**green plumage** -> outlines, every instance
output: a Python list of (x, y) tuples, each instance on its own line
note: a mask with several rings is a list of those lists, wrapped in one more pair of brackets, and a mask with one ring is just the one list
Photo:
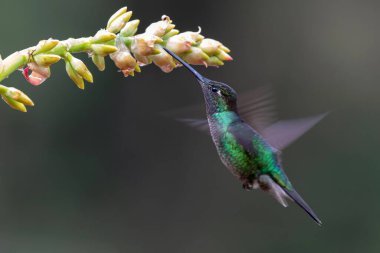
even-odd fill
[[(265, 142), (258, 133), (243, 121), (241, 119), (236, 112), (228, 111), (218, 112), (211, 115), (209, 122), (212, 125), (214, 130), (212, 134), (222, 160), (231, 171), (241, 179), (251, 181), (261, 174), (265, 174), (269, 175), (280, 185), (290, 190), (293, 189), (291, 184), (286, 175), (278, 164), (278, 155), (275, 153), (270, 145)], [(221, 107), (227, 107), (224, 103)]]

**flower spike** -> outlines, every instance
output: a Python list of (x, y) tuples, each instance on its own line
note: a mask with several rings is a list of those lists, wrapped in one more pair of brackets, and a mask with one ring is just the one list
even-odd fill
[[(52, 38), (40, 41), (37, 45), (14, 53), (3, 60), (0, 55), (0, 82), (20, 68), (25, 79), (34, 86), (42, 85), (51, 75), (50, 69), (54, 64), (63, 59), (65, 63), (66, 72), (72, 81), (81, 89), (85, 88), (84, 80), (92, 84), (93, 76), (83, 61), (73, 56), (77, 53), (86, 53), (100, 72), (105, 70), (105, 57), (109, 56), (119, 70), (125, 77), (134, 76), (136, 72), (141, 72), (141, 67), (152, 63), (167, 73), (180, 66), (163, 48), (168, 48), (190, 64), (221, 67), (225, 61), (231, 61), (230, 50), (219, 41), (204, 37), (201, 33), (201, 29), (195, 32), (189, 31), (180, 33), (169, 16), (163, 15), (159, 21), (150, 24), (143, 33), (136, 34), (141, 20), (135, 19), (131, 20), (133, 11), (128, 11), (127, 7), (122, 7), (110, 17), (105, 28), (99, 30), (92, 36), (80, 38), (71, 38), (61, 41)], [(25, 106), (30, 106), (34, 103), (23, 93), (16, 89), (0, 85), (0, 94), (5, 102), (15, 109), (21, 111), (26, 111)]]

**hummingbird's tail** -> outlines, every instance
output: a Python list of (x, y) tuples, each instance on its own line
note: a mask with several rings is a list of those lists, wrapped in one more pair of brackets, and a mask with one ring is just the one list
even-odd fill
[(314, 212), (311, 208), (302, 198), (296, 191), (295, 189), (291, 190), (285, 189), (287, 188), (282, 187), (273, 180), (270, 176), (266, 175), (261, 175), (258, 180), (258, 183), (261, 189), (269, 193), (281, 204), (285, 207), (287, 207), (287, 199), (291, 199), (303, 209), (318, 225), (322, 225), (321, 221)]
[(288, 190), (284, 188), (283, 190), (285, 191), (288, 196), (304, 210), (317, 224), (321, 226), (322, 224), (322, 222), (314, 212), (311, 208), (296, 191), (297, 190)]
[(202, 82), (205, 82), (207, 79), (200, 74), (193, 68), (187, 63), (174, 53), (168, 49), (166, 48), (163, 49), (168, 53), (175, 59), (188, 69), (192, 74), (194, 74), (197, 79)]

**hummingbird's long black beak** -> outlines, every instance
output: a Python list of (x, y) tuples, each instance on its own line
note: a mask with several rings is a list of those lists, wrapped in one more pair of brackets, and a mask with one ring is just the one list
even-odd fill
[(168, 53), (175, 59), (188, 69), (190, 72), (194, 74), (198, 81), (202, 83), (203, 84), (205, 84), (208, 79), (204, 77), (200, 74), (193, 68), (187, 63), (174, 53), (173, 52), (166, 48), (163, 49)]

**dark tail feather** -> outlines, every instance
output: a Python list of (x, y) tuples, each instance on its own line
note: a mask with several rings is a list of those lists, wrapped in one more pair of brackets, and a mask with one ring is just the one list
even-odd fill
[(321, 226), (322, 224), (322, 222), (317, 216), (311, 208), (302, 198), (295, 190), (291, 190), (283, 189), (291, 199), (299, 205), (304, 211), (308, 213), (308, 214), (317, 224)]
[(184, 66), (192, 73), (193, 73), (198, 80), (202, 82), (204, 82), (206, 79), (187, 63), (174, 53), (168, 49), (166, 48), (163, 49), (179, 62)]

